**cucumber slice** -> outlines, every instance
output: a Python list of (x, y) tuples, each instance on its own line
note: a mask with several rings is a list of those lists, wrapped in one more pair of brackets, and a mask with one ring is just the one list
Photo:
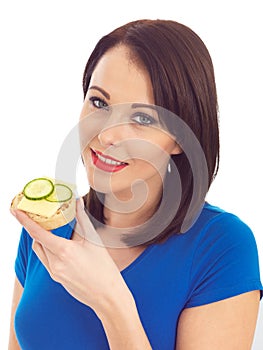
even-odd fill
[(65, 202), (71, 199), (73, 194), (71, 189), (67, 186), (63, 184), (54, 184), (54, 191), (47, 197), (44, 199), (50, 202)]
[(50, 195), (54, 190), (54, 187), (53, 182), (46, 178), (36, 178), (27, 183), (24, 188), (23, 191), (24, 196), (28, 199), (33, 200), (39, 200), (44, 199)]

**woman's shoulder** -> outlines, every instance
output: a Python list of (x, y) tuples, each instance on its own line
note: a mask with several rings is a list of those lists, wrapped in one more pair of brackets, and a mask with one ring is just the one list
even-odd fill
[(249, 291), (262, 288), (260, 280), (258, 254), (256, 241), (253, 233), (250, 227), (237, 215), (210, 204), (206, 203), (196, 223), (189, 232), (188, 244), (192, 244), (192, 253), (190, 273), (190, 278), (192, 285), (191, 297), (189, 299), (188, 306), (196, 306), (234, 296)]
[(219, 234), (225, 232), (231, 233), (238, 232), (238, 234), (245, 233), (252, 234), (252, 231), (248, 224), (241, 219), (237, 214), (225, 210), (219, 207), (206, 202), (200, 214), (195, 223), (190, 230), (208, 231), (214, 231)]
[(185, 233), (173, 235), (170, 240), (170, 244), (176, 246), (180, 245), (184, 246), (187, 251), (191, 246), (192, 252), (197, 249), (202, 249), (202, 248), (210, 250), (212, 246), (222, 250), (228, 249), (228, 247), (242, 244), (243, 246), (250, 245), (256, 245), (254, 234), (251, 229), (238, 215), (225, 210), (219, 207), (206, 202), (203, 207), (200, 213), (191, 227)]
[(206, 252), (206, 254), (213, 251), (215, 255), (220, 253), (225, 254), (227, 251), (239, 254), (243, 251), (250, 251), (256, 254), (257, 248), (255, 237), (251, 227), (238, 216), (238, 215), (208, 203), (205, 203), (203, 209), (195, 223), (186, 234), (186, 238), (188, 234), (188, 240), (194, 242), (196, 250)]

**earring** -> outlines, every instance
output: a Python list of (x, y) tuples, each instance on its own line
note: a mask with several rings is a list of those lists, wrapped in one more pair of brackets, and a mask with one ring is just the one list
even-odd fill
[(168, 173), (171, 173), (171, 165), (169, 161), (167, 168)]

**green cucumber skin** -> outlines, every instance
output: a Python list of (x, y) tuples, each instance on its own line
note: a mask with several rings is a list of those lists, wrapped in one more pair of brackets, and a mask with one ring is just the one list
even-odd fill
[[(63, 184), (58, 184), (60, 183), (54, 185), (54, 189), (52, 193), (47, 197), (46, 196), (45, 200), (53, 203), (63, 202), (66, 202), (70, 200), (72, 198), (73, 194), (71, 189), (67, 186)], [(70, 194), (71, 195), (67, 198), (62, 200), (49, 200), (48, 198), (54, 191), (56, 186), (61, 186), (67, 188)]]
[[(53, 193), (54, 189), (54, 185), (51, 180), (50, 180), (46, 178), (35, 178), (27, 183), (24, 187), (22, 192), (25, 197), (30, 200), (35, 200), (33, 201), (44, 199), (48, 197)], [(51, 186), (51, 191), (44, 195), (39, 197), (32, 197), (27, 195), (26, 193), (26, 189), (34, 182), (39, 181), (39, 180), (49, 182), (49, 183)]]
[[(28, 199), (34, 201), (42, 200), (44, 199), (49, 202), (53, 203), (57, 202), (66, 202), (70, 200), (72, 198), (73, 194), (71, 189), (67, 186), (63, 184), (53, 184), (53, 182), (47, 178), (41, 177), (43, 178), (36, 178), (30, 181), (24, 186), (23, 191), (22, 191), (24, 196)], [(26, 193), (28, 186), (34, 182), (39, 181), (39, 180), (48, 182), (51, 186), (51, 190), (49, 193), (42, 196), (36, 197), (28, 196)], [(48, 199), (53, 193), (55, 189), (56, 186), (61, 186), (65, 187), (68, 191), (69, 193), (69, 197), (65, 198), (67, 199), (59, 200), (52, 200)]]

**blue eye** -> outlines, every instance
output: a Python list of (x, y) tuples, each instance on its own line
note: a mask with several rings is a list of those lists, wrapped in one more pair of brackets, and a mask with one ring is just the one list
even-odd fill
[(139, 113), (135, 114), (132, 118), (132, 120), (141, 125), (142, 125), (146, 126), (151, 125), (155, 123), (155, 120), (150, 116), (144, 113)]
[(106, 109), (108, 108), (108, 104), (102, 99), (98, 97), (92, 96), (94, 97), (90, 97), (89, 99), (94, 107), (98, 109)]

